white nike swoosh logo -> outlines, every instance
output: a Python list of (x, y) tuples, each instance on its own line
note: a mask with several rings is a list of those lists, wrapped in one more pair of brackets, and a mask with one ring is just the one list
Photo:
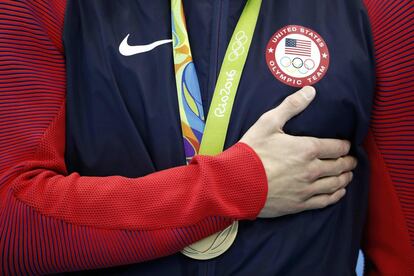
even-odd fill
[(143, 53), (148, 52), (159, 46), (172, 42), (172, 39), (161, 40), (145, 45), (136, 45), (132, 46), (128, 44), (128, 38), (130, 34), (128, 34), (121, 43), (119, 47), (119, 52), (124, 56), (130, 56)]

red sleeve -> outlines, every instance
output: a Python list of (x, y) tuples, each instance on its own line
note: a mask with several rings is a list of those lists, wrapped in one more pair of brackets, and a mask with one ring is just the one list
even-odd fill
[(372, 174), (368, 218), (363, 245), (367, 260), (367, 275), (414, 275), (414, 122), (414, 1), (406, 0), (364, 0), (371, 20), (376, 54), (377, 72), (377, 88), (370, 133), (366, 142), (366, 147), (370, 158)]
[(76, 173), (68, 174), (64, 162), (65, 138), (65, 67), (61, 39), (65, 4), (64, 0), (4, 1), (0, 1), (0, 271), (5, 274), (42, 274), (65, 271), (98, 268), (145, 261), (177, 252), (187, 245), (225, 227), (235, 219), (254, 219), (264, 205), (267, 191), (267, 179), (261, 162), (255, 153), (246, 145), (239, 143), (216, 157), (197, 156), (190, 165), (158, 172), (141, 178), (132, 179), (119, 176), (103, 177), (83, 177)]

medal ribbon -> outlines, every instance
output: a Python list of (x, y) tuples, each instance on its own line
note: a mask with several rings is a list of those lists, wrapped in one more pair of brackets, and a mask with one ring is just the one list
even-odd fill
[[(248, 0), (235, 29), (226, 52), (216, 85), (208, 115), (207, 122), (205, 122), (199, 83), (192, 58), (184, 12), (181, 0), (171, 0), (173, 48), (173, 52), (177, 91), (185, 154), (187, 163), (197, 154), (210, 155), (215, 155), (223, 151), (225, 141), (233, 105), (249, 51), (261, 6), (262, 0)], [(187, 255), (200, 255), (204, 250), (195, 248), (206, 248), (205, 243), (211, 249), (210, 243), (216, 239), (211, 236), (189, 247), (182, 252)], [(224, 231), (233, 232), (227, 242), (228, 246), (224, 246), (222, 253), (231, 245), (237, 232), (237, 222)], [(201, 255), (194, 258), (207, 259)], [(209, 255), (213, 257), (218, 255)]]
[(193, 62), (186, 24), (184, 12), (181, 0), (171, 0), (172, 20), (172, 31), (173, 49), (174, 65), (176, 77), (176, 83), (178, 100), (181, 123), (185, 154), (187, 163), (198, 153), (205, 126), (205, 121), (200, 89), (195, 67)]

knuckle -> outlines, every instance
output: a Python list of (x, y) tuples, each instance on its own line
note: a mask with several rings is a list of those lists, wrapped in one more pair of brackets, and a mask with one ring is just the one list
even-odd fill
[(343, 173), (346, 170), (347, 166), (347, 162), (345, 158), (342, 157), (337, 159), (337, 170), (336, 172), (338, 175)]
[(345, 194), (345, 189), (342, 189), (340, 190), (331, 196), (331, 198), (332, 204), (338, 202)]
[(317, 139), (309, 139), (309, 141), (305, 144), (305, 148), (306, 147), (304, 152), (307, 157), (311, 159), (315, 159), (318, 155), (319, 151), (319, 146), (317, 141), (315, 140)]
[(277, 121), (277, 117), (273, 116), (273, 113), (269, 112), (266, 112), (260, 117), (254, 126), (265, 131), (273, 130), (272, 129), (272, 128), (275, 124)]
[(306, 171), (304, 176), (304, 180), (308, 182), (312, 182), (319, 178), (320, 178), (321, 174), (322, 174), (321, 169), (320, 169), (316, 167), (311, 167)]
[(324, 208), (328, 206), (329, 204), (330, 203), (328, 198), (326, 197), (324, 197), (320, 199), (318, 203), (318, 207), (320, 208)]
[(301, 99), (297, 96), (299, 95), (292, 95), (286, 98), (286, 104), (290, 106), (291, 107), (296, 109), (300, 107), (302, 103)]
[(349, 178), (348, 174), (342, 174), (342, 175), (338, 177), (338, 188), (344, 187), (348, 182), (349, 184)]
[(343, 179), (342, 181), (341, 177), (333, 177), (331, 181), (332, 181), (329, 189), (329, 193), (333, 193), (337, 191), (337, 190), (343, 186)]
[(349, 178), (348, 174), (342, 174), (339, 176), (334, 178), (334, 181), (335, 183), (333, 187), (334, 189), (330, 192), (333, 193), (334, 193), (343, 188), (349, 183)]
[(308, 186), (304, 188), (299, 191), (299, 197), (302, 199), (307, 199), (311, 197), (315, 192), (313, 187), (308, 185)]
[(300, 212), (310, 209), (310, 208), (306, 202), (302, 201), (301, 202), (297, 202), (295, 205), (295, 210), (296, 210)]
[(326, 200), (326, 204), (325, 208), (326, 207), (330, 206), (336, 203), (340, 198), (335, 195), (330, 195), (332, 196), (328, 196)]
[(317, 168), (313, 168), (311, 172), (312, 179), (314, 180), (318, 179), (322, 176), (323, 172), (323, 170), (319, 167), (315, 167)]
[(271, 119), (271, 112), (269, 111), (261, 115), (258, 121), (258, 122), (263, 123), (268, 123)]

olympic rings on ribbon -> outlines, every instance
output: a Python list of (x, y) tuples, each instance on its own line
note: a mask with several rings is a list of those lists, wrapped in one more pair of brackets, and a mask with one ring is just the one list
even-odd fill
[(229, 56), (229, 60), (233, 62), (237, 60), (242, 54), (244, 54), (245, 49), (244, 45), (247, 43), (248, 39), (246, 33), (243, 31), (239, 31), (235, 36), (235, 40), (233, 44), (231, 46), (231, 52)]

